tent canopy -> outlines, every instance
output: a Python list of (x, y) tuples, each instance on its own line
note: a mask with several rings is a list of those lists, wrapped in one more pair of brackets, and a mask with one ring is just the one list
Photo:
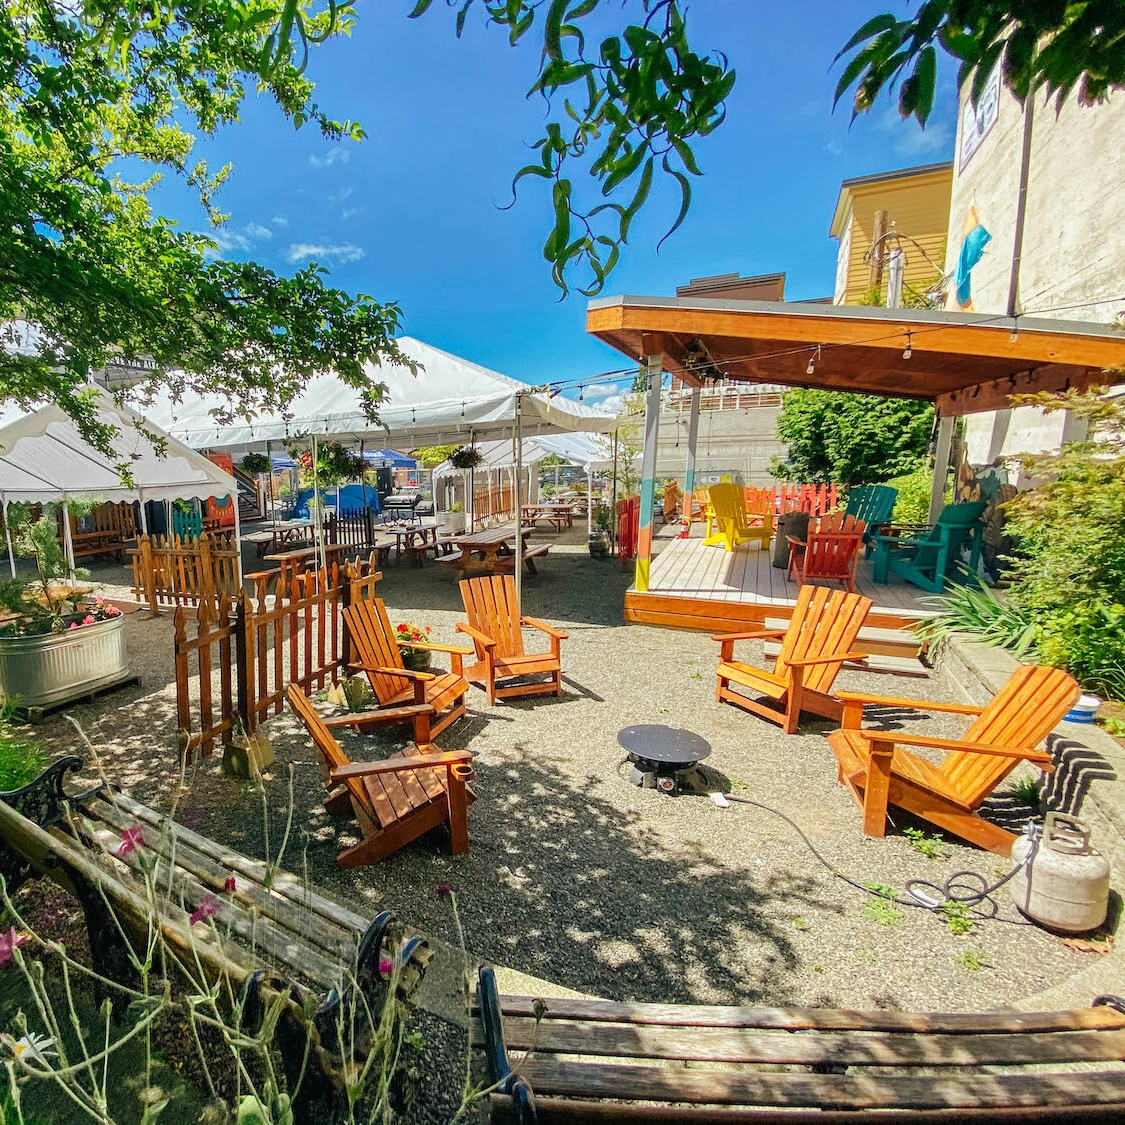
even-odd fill
[[(534, 466), (551, 454), (560, 456), (590, 472), (607, 471), (613, 462), (609, 439), (599, 440), (590, 434), (573, 433), (567, 434), (537, 436), (523, 442), (522, 461), (524, 466)], [(514, 444), (510, 439), (476, 444), (483, 459), (476, 472), (514, 468), (516, 462)], [(432, 474), (434, 480), (465, 471), (456, 469), (447, 460), (435, 467)]]
[[(106, 457), (84, 441), (72, 419), (58, 406), (46, 406), (27, 416), (18, 406), (0, 412), (0, 503), (14, 502), (44, 503), (82, 496), (96, 496), (105, 501), (162, 500), (216, 497), (220, 500), (238, 495), (234, 479), (202, 455), (161, 431), (127, 408), (118, 406), (110, 394), (97, 388), (95, 409), (99, 421), (114, 426), (118, 431), (112, 442), (117, 457)], [(125, 464), (133, 479), (131, 488), (122, 483), (119, 464)], [(163, 455), (158, 451), (149, 435), (167, 442)]]
[[(416, 460), (391, 449), (364, 449), (363, 454), (364, 463), (371, 467), (382, 467), (412, 469), (418, 468)], [(291, 469), (296, 467), (296, 461), (286, 453), (271, 453), (271, 460), (273, 471)]]
[(333, 373), (315, 375), (291, 406), (291, 419), (277, 413), (263, 415), (250, 422), (240, 419), (224, 425), (215, 422), (215, 413), (227, 405), (215, 396), (194, 397), (176, 405), (166, 394), (144, 409), (144, 414), (184, 443), (198, 449), (262, 449), (266, 440), (280, 442), (292, 435), (315, 434), (353, 445), (363, 440), (410, 447), (511, 437), (518, 397), (520, 401), (524, 435), (581, 431), (611, 432), (616, 426), (616, 417), (565, 398), (531, 393), (528, 385), (409, 337), (397, 340), (402, 353), (420, 367), (416, 377), (404, 366), (367, 364), (366, 372), (372, 383), (386, 383), (389, 393), (379, 412), (382, 425), (372, 426), (363, 413), (360, 394)]

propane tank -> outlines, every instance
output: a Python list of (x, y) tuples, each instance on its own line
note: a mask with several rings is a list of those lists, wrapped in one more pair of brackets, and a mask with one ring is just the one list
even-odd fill
[(1089, 829), (1080, 820), (1058, 813), (1048, 813), (1043, 826), (1028, 824), (1027, 834), (1018, 838), (1012, 848), (1012, 862), (1019, 870), (1010, 883), (1013, 898), (1021, 912), (1046, 927), (1065, 932), (1083, 932), (1097, 928), (1104, 922), (1108, 910), (1109, 864), (1106, 858), (1089, 846)]

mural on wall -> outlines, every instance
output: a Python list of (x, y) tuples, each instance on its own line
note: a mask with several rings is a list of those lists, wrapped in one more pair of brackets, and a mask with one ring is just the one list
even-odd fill
[(989, 465), (975, 467), (970, 464), (964, 451), (962, 451), (955, 488), (955, 503), (985, 500), (987, 505), (983, 514), (984, 529), (981, 561), (990, 579), (998, 582), (1007, 566), (1006, 558), (1013, 546), (1012, 541), (1004, 532), (1005, 517), (1003, 506), (1017, 494), (1017, 487), (1009, 482), (1007, 469), (1002, 460), (998, 460)]

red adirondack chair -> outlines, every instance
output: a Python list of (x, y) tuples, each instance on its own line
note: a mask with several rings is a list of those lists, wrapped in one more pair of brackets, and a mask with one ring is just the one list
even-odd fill
[(788, 536), (790, 548), (788, 578), (795, 578), (799, 587), (807, 582), (828, 581), (840, 581), (850, 593), (856, 593), (855, 572), (866, 526), (865, 522), (852, 516), (837, 512), (822, 517), (810, 525), (805, 541)]

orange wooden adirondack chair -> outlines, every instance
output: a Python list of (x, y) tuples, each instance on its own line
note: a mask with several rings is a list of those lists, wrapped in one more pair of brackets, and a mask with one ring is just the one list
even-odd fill
[[(512, 575), (494, 575), (460, 581), (460, 591), (469, 622), (456, 625), (457, 630), (469, 636), (474, 642), (477, 661), (465, 671), (465, 679), (486, 691), (490, 705), (499, 697), (552, 693), (559, 697), (562, 693), (560, 642), (568, 635), (535, 618), (521, 617)], [(550, 652), (526, 654), (520, 625), (531, 626), (550, 637)], [(540, 676), (544, 674), (548, 677), (529, 684), (500, 683), (518, 677)]]
[(287, 688), (288, 704), (305, 726), (321, 754), (330, 793), (324, 800), (325, 809), (334, 816), (352, 808), (364, 840), (338, 855), (339, 866), (347, 868), (373, 864), (442, 823), (449, 821), (453, 854), (462, 854), (468, 851), (467, 806), (475, 798), (466, 783), (472, 778), (472, 755), (468, 750), (438, 752), (412, 744), (382, 762), (352, 763), (328, 727), (296, 683)]
[[(717, 675), (716, 700), (728, 702), (782, 725), (786, 733), (795, 733), (803, 709), (829, 718), (841, 718), (844, 705), (831, 694), (832, 685), (844, 661), (865, 659), (866, 654), (852, 649), (872, 602), (863, 596), (809, 585), (801, 589), (787, 630), (765, 630), (713, 636), (722, 646)], [(734, 645), (736, 641), (781, 638), (781, 649), (771, 672), (734, 660)], [(731, 689), (734, 683), (765, 696), (770, 702), (759, 702)]]
[[(1049, 755), (1037, 747), (1081, 695), (1079, 685), (1063, 670), (1027, 665), (1017, 670), (985, 708), (840, 692), (845, 705), (842, 728), (827, 737), (839, 762), (839, 781), (848, 785), (863, 816), (863, 833), (880, 838), (885, 834), (888, 805), (894, 805), (995, 853), (1009, 856), (1015, 835), (982, 819), (975, 810), (1020, 761), (1027, 760), (1047, 770), (1055, 768)], [(869, 703), (978, 716), (963, 739), (925, 737), (897, 731), (862, 729), (863, 706)], [(940, 767), (906, 749), (909, 745), (948, 752)]]
[[(735, 484), (726, 482), (710, 486), (708, 497), (707, 527), (704, 545), (723, 544), (727, 552), (733, 551), (737, 545), (753, 540), (759, 541), (763, 548), (768, 546), (773, 534), (772, 492), (768, 490), (749, 490), (756, 494), (752, 502), (755, 508), (765, 508), (748, 514), (745, 490)], [(762, 504), (761, 495), (762, 491), (771, 497), (769, 505)]]
[(666, 524), (674, 521), (680, 505), (680, 497), (678, 483), (671, 479), (665, 486), (662, 509), (662, 518)]
[(787, 577), (796, 579), (798, 586), (817, 581), (837, 581), (843, 583), (849, 592), (855, 593), (855, 573), (866, 524), (853, 516), (838, 512), (821, 517), (809, 526), (805, 541), (789, 536), (790, 557)]
[(451, 672), (420, 672), (406, 669), (383, 600), (376, 598), (349, 605), (343, 613), (352, 647), (352, 670), (365, 672), (378, 704), (378, 710), (362, 713), (362, 720), (353, 725), (361, 726), (377, 720), (381, 710), (401, 708), (407, 704), (429, 705), (431, 717), (415, 721), (415, 740), (420, 743), (428, 742), (464, 714), (468, 684), (462, 673), (463, 656), (472, 656), (473, 649), (430, 643), (411, 642), (410, 648), (449, 653), (451, 662)]

